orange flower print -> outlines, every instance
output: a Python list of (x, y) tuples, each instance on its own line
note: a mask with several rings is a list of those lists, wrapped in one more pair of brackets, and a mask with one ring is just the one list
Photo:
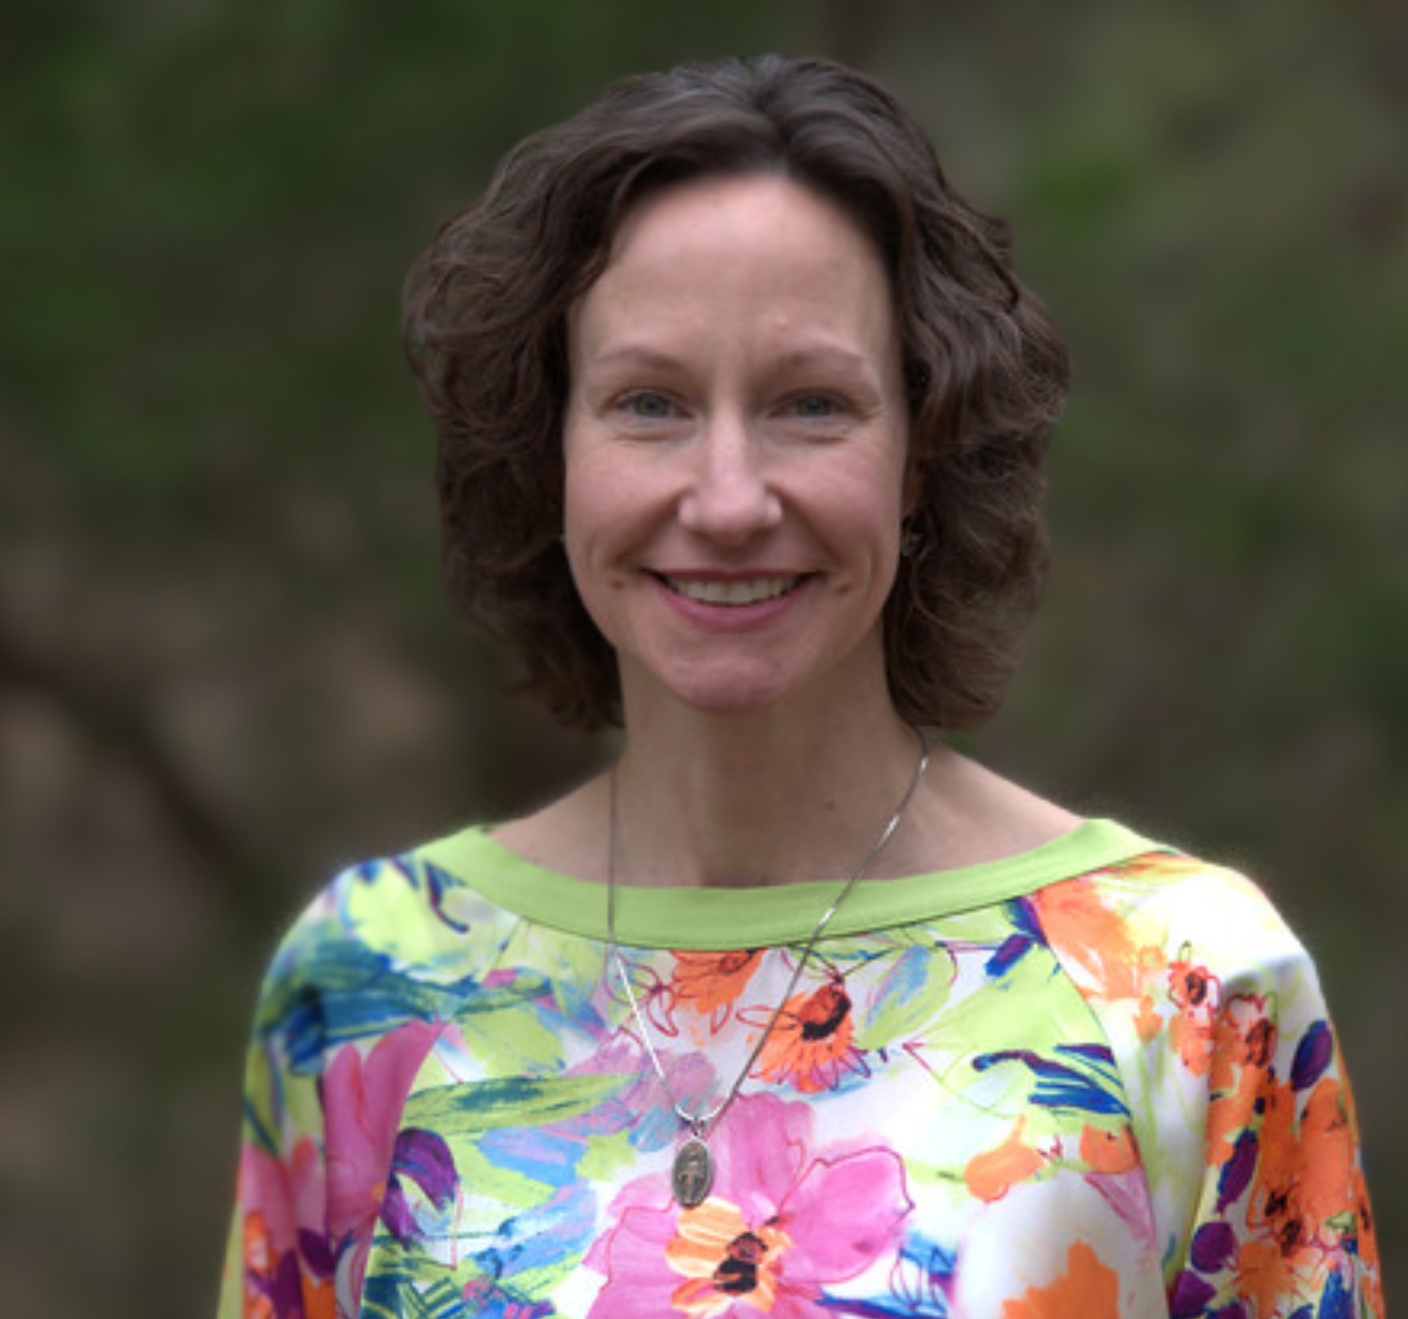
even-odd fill
[(1298, 1142), (1296, 1136), (1296, 1099), (1289, 1082), (1274, 1082), (1263, 1088), (1258, 1106), (1261, 1110), (1259, 1178), (1263, 1184), (1276, 1188), (1288, 1187), (1296, 1177), (1299, 1160)]
[(1155, 1009), (1152, 996), (1146, 993), (1140, 998), (1138, 1011), (1135, 1018), (1135, 1026), (1139, 1039), (1144, 1043), (1151, 1043), (1163, 1028), (1163, 1019)]
[(980, 1200), (991, 1202), (1000, 1199), (1015, 1185), (1028, 1179), (1043, 1167), (1044, 1161), (1040, 1153), (1022, 1141), (1025, 1120), (1019, 1118), (1004, 1141), (993, 1149), (977, 1155), (968, 1162), (964, 1176), (969, 1191)]
[[(1312, 1095), (1297, 1132), (1287, 1131), (1279, 1114), (1285, 1100), (1277, 1104), (1278, 1115), (1266, 1164), (1258, 1171), (1248, 1219), (1251, 1234), (1238, 1252), (1236, 1264), (1241, 1292), (1253, 1302), (1253, 1319), (1279, 1313), (1285, 1297), (1293, 1295), (1346, 1295), (1343, 1282), (1330, 1277), (1344, 1237), (1359, 1229), (1358, 1209), (1364, 1202), (1362, 1184), (1356, 1179), (1352, 1145), (1343, 1137), (1347, 1127), (1336, 1083), (1326, 1078)], [(1372, 1266), (1377, 1259), (1372, 1230), (1364, 1231), (1359, 1247)], [(1349, 1314), (1349, 1310), (1323, 1308), (1320, 1313)]]
[(1237, 1257), (1237, 1274), (1242, 1298), (1252, 1301), (1252, 1319), (1268, 1319), (1277, 1312), (1285, 1298), (1301, 1295), (1312, 1296), (1322, 1290), (1317, 1276), (1324, 1255), (1301, 1238), (1298, 1225), (1289, 1222), (1280, 1234), (1262, 1233), (1249, 1240), (1241, 1247)]
[(1118, 1300), (1119, 1283), (1117, 1274), (1101, 1262), (1092, 1247), (1083, 1241), (1072, 1246), (1067, 1257), (1065, 1273), (1047, 1286), (1027, 1290), (1022, 1297), (1004, 1303), (1001, 1319), (1091, 1319), (1120, 1319)]
[(698, 1014), (710, 1017), (711, 1028), (716, 1031), (727, 1019), (734, 1005), (759, 965), (761, 954), (757, 949), (720, 952), (674, 952), (675, 968), (670, 981), (669, 992), (674, 1004), (687, 1006)]
[(1236, 1155), (1238, 1140), (1242, 1132), (1252, 1120), (1255, 1095), (1235, 1092), (1229, 1095), (1217, 1095), (1210, 1102), (1205, 1137), (1205, 1162), (1209, 1168), (1222, 1168)]
[(1170, 964), (1168, 973), (1171, 996), (1176, 1005), (1185, 1011), (1199, 1011), (1205, 1008), (1216, 1009), (1220, 996), (1220, 981), (1204, 967), (1196, 965), (1188, 959), (1189, 947), (1185, 945), (1180, 951), (1180, 958)]
[[(1225, 1088), (1214, 1096), (1210, 1113), (1208, 1163), (1219, 1169), (1217, 1216), (1200, 1226), (1190, 1248), (1189, 1265), (1177, 1279), (1174, 1314), (1202, 1313), (1221, 1287), (1234, 1284), (1248, 1319), (1266, 1319), (1286, 1312), (1288, 1299), (1320, 1297), (1318, 1315), (1349, 1316), (1357, 1284), (1344, 1268), (1357, 1255), (1365, 1268), (1366, 1295), (1377, 1296), (1376, 1249), (1364, 1191), (1349, 1100), (1341, 1079), (1330, 1070), (1336, 1052), (1328, 1021), (1316, 1021), (1299, 1037), (1288, 1072), (1283, 1078), (1274, 1067), (1277, 1029), (1268, 1016), (1266, 999), (1248, 998), (1231, 1001), (1217, 1025), (1218, 1057), (1212, 1073)], [(1223, 1215), (1230, 1210), (1245, 1223), (1241, 1232)]]
[(736, 1296), (746, 1295), (750, 1306), (765, 1313), (772, 1311), (777, 1294), (779, 1267), (792, 1239), (774, 1223), (764, 1223), (750, 1229), (739, 1207), (717, 1198), (710, 1198), (697, 1208), (681, 1213), (677, 1234), (666, 1249), (666, 1259), (672, 1269), (685, 1278), (670, 1297), (671, 1307), (695, 1319), (712, 1319), (729, 1311)]
[(1277, 1102), (1263, 1094), (1276, 1083), (1269, 1069), (1278, 1032), (1266, 1014), (1267, 1004), (1262, 996), (1237, 996), (1226, 1002), (1212, 1027), (1212, 1053), (1207, 1071), (1211, 1096), (1206, 1137), (1206, 1160), (1209, 1167), (1223, 1167), (1233, 1158), (1242, 1132), (1253, 1125), (1258, 1114)]
[(1209, 1078), (1210, 1087), (1217, 1092), (1241, 1091), (1247, 1094), (1258, 1087), (1274, 1056), (1278, 1035), (1275, 1024), (1269, 1017), (1265, 996), (1236, 996), (1225, 1004), (1214, 1025), (1212, 1066)]
[(245, 1280), (243, 1314), (246, 1319), (273, 1319), (274, 1313), (273, 1303), (267, 1294), (277, 1255), (271, 1240), (264, 1214), (257, 1210), (245, 1215), (243, 1223), (243, 1258), (245, 1270)]
[(1083, 1129), (1080, 1141), (1080, 1157), (1094, 1173), (1116, 1175), (1131, 1171), (1139, 1165), (1139, 1157), (1132, 1130), (1127, 1126), (1114, 1131), (1104, 1130), (1087, 1123)]
[(1262, 1155), (1255, 1187), (1255, 1200), (1262, 1222), (1279, 1231), (1293, 1218), (1300, 1218), (1303, 1234), (1317, 1235), (1329, 1220), (1348, 1219), (1355, 1207), (1354, 1166), (1354, 1138), (1348, 1122), (1337, 1081), (1326, 1076), (1314, 1088), (1296, 1125), (1295, 1100), (1287, 1083), (1269, 1088), (1261, 1135)]
[(1170, 1041), (1185, 1066), (1196, 1076), (1206, 1075), (1212, 1063), (1215, 1031), (1214, 1024), (1221, 1002), (1221, 983), (1205, 968), (1189, 960), (1189, 949), (1185, 944), (1178, 959), (1170, 963), (1168, 971), (1169, 996), (1178, 1011), (1170, 1023)]
[(1098, 889), (1084, 880), (1071, 880), (1044, 888), (1033, 897), (1043, 933), (1054, 950), (1072, 965), (1077, 986), (1085, 996), (1108, 1000), (1141, 999), (1144, 976), (1163, 959), (1156, 948), (1138, 944), (1122, 917), (1101, 902)]
[(839, 976), (816, 989), (793, 996), (784, 1007), (757, 1061), (757, 1073), (769, 1081), (785, 1080), (804, 1094), (835, 1088), (845, 1071), (861, 1069), (860, 1052), (852, 1045), (854, 1030), (850, 999)]
[(317, 1280), (305, 1277), (302, 1281), (305, 1319), (336, 1319), (336, 1303), (334, 1283), (331, 1279)]

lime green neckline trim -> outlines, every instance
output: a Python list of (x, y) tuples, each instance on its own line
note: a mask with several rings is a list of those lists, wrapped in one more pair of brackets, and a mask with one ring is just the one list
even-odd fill
[[(1114, 821), (1086, 820), (1065, 836), (1014, 857), (952, 870), (901, 878), (862, 881), (828, 926), (826, 937), (867, 932), (963, 913), (1024, 896), (1054, 882), (1104, 868), (1162, 848)], [(821, 881), (755, 889), (657, 888), (624, 887), (618, 896), (617, 935), (623, 946), (702, 951), (803, 943), (844, 881)], [(607, 938), (605, 886), (558, 874), (525, 860), (476, 826), (419, 849), (416, 859), (429, 863), (496, 904), (528, 920), (567, 933), (598, 940)]]

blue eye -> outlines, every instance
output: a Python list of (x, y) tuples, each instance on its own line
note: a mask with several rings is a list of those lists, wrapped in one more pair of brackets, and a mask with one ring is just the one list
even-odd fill
[(662, 420), (675, 414), (674, 404), (665, 396), (657, 392), (642, 389), (626, 395), (621, 399), (621, 408), (639, 418), (649, 420)]
[(836, 415), (840, 409), (835, 399), (827, 395), (810, 394), (799, 397), (792, 402), (793, 414), (805, 418), (827, 418)]

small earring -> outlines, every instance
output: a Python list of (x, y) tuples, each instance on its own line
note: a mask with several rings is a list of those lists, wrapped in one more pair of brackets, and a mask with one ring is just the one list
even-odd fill
[(899, 552), (902, 558), (911, 558), (916, 554), (923, 543), (924, 538), (921, 530), (915, 526), (912, 520), (907, 518), (901, 525), (901, 535), (899, 543)]

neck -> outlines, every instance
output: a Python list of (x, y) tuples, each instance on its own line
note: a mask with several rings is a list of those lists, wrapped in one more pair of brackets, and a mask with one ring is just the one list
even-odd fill
[[(615, 862), (620, 883), (650, 885), (756, 886), (849, 877), (865, 859), (911, 782), (920, 751), (917, 737), (885, 701), (882, 709), (829, 710), (825, 718), (789, 717), (777, 712), (746, 718), (677, 711), (675, 718), (627, 719), (628, 737), (617, 769)], [(902, 827), (870, 872), (874, 876), (905, 872), (908, 854)]]

